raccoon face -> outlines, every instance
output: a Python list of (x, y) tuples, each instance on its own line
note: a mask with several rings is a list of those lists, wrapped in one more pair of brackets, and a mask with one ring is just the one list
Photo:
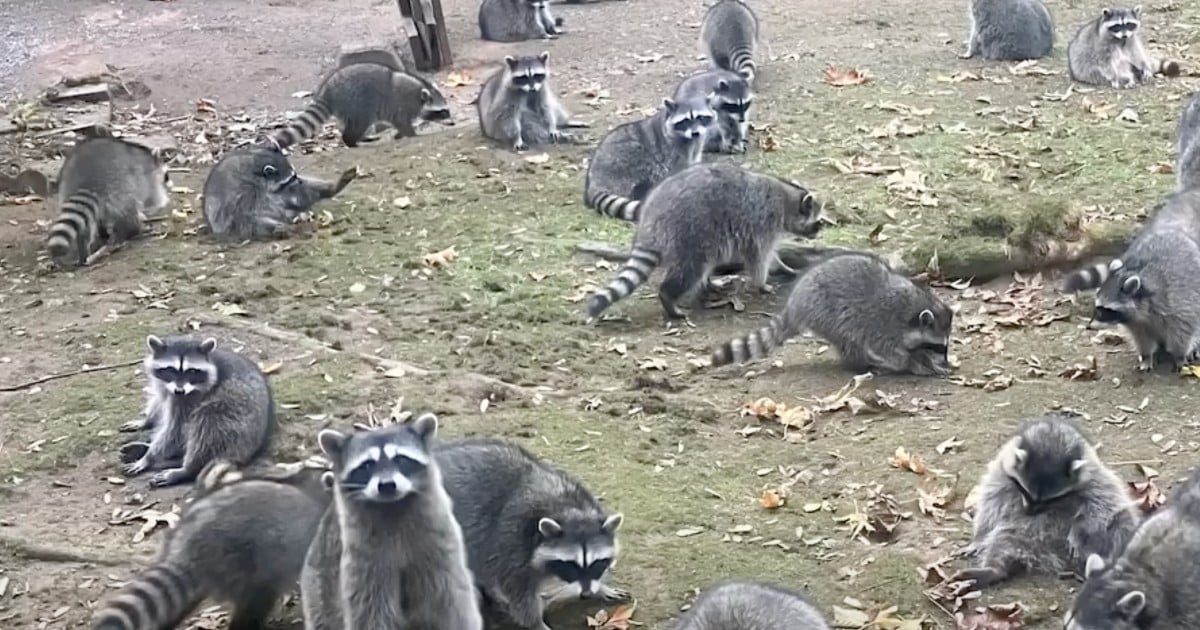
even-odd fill
[(592, 597), (599, 591), (602, 581), (615, 561), (618, 550), (616, 534), (624, 519), (621, 514), (607, 515), (596, 513), (574, 513), (555, 517), (543, 517), (536, 523), (538, 542), (532, 557), (533, 567), (561, 585), (558, 594), (566, 593), (567, 597), (576, 593), (580, 598)]
[(435, 88), (423, 88), (421, 91), (421, 107), (418, 115), (421, 120), (436, 122), (440, 122), (447, 125), (453, 126), (452, 113), (446, 100), (443, 94)]
[(1100, 556), (1093, 554), (1086, 561), (1085, 582), (1070, 610), (1064, 615), (1063, 630), (1135, 630), (1147, 625), (1143, 616), (1146, 606), (1146, 597), (1144, 592), (1120, 580), (1113, 579), (1106, 563)]
[(409, 423), (389, 426), (367, 432), (360, 432), (348, 436), (331, 429), (322, 430), (317, 437), (321, 449), (334, 463), (332, 484), (343, 497), (356, 502), (394, 504), (416, 496), (441, 482), (429, 454), (430, 443), (437, 430), (437, 417), (427, 412)]
[(211, 352), (215, 349), (216, 341), (211, 338), (200, 341), (190, 337), (172, 337), (165, 340), (151, 334), (146, 338), (149, 351), (144, 363), (148, 377), (162, 388), (176, 396), (189, 396), (195, 394), (202, 394), (215, 386), (218, 380), (218, 370), (210, 358)]
[(784, 218), (784, 229), (788, 232), (803, 237), (810, 238), (816, 236), (823, 226), (824, 220), (822, 215), (823, 205), (806, 189), (799, 183), (792, 181), (785, 181), (788, 188), (788, 195)]
[(929, 301), (922, 300), (924, 306), (907, 320), (904, 344), (915, 361), (927, 366), (936, 374), (946, 374), (950, 373), (949, 352), (954, 311), (925, 288), (918, 288), (927, 294)]
[(1102, 10), (1100, 30), (1109, 37), (1123, 42), (1136, 36), (1140, 26), (1141, 9), (1140, 4), (1132, 9), (1122, 8), (1106, 8)]
[(713, 92), (709, 95), (708, 100), (710, 107), (720, 115), (739, 123), (746, 123), (749, 118), (749, 111), (752, 105), (754, 98), (748, 83), (744, 80), (729, 81), (722, 78), (716, 85)]
[(1087, 463), (1081, 440), (1064, 452), (1061, 443), (1046, 443), (1018, 438), (1008, 449), (1003, 461), (1005, 472), (1020, 494), (1026, 511), (1031, 514), (1040, 513), (1052, 503), (1073, 493), (1080, 485)]
[(664, 101), (667, 125), (669, 135), (687, 142), (698, 142), (702, 143), (710, 127), (715, 122), (715, 114), (705, 101), (694, 101), (677, 102), (667, 97)]
[(1116, 270), (1103, 284), (1096, 294), (1094, 315), (1095, 319), (1103, 323), (1115, 324), (1128, 323), (1140, 318), (1145, 313), (1147, 300), (1153, 293), (1146, 285), (1141, 274), (1137, 271), (1126, 268)]
[(547, 63), (548, 59), (548, 52), (543, 52), (536, 56), (505, 57), (510, 85), (517, 90), (533, 94), (541, 91), (548, 77)]

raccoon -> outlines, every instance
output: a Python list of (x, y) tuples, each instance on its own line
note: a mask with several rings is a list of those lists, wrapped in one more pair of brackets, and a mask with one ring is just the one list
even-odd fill
[(548, 0), (481, 0), (478, 16), (478, 20), (481, 36), (484, 40), (503, 42), (513, 42), (534, 39), (555, 39), (562, 32), (563, 20), (552, 15)]
[(1122, 255), (1106, 264), (1099, 264), (1073, 272), (1063, 280), (1064, 292), (1076, 292), (1098, 288), (1095, 304), (1094, 318), (1103, 323), (1123, 325), (1132, 336), (1139, 355), (1139, 370), (1150, 371), (1162, 357), (1170, 361), (1177, 367), (1200, 360), (1200, 281), (1191, 272), (1200, 262), (1200, 190), (1185, 190), (1173, 194), (1155, 211)]
[(855, 371), (871, 370), (886, 373), (908, 373), (921, 376), (943, 376), (951, 373), (949, 351), (954, 312), (927, 287), (918, 285), (877, 256), (863, 253), (847, 253), (828, 257), (800, 274), (783, 309), (764, 327), (717, 347), (712, 353), (712, 365), (716, 367), (761, 359), (785, 341), (807, 327), (836, 348), (845, 367)]
[(821, 207), (813, 195), (798, 183), (760, 174), (726, 163), (704, 163), (689, 167), (665, 179), (651, 191), (632, 218), (638, 225), (630, 257), (607, 287), (592, 294), (588, 303), (589, 318), (595, 319), (615, 302), (626, 297), (648, 280), (653, 271), (660, 266), (667, 270), (659, 295), (666, 319), (686, 317), (677, 303), (707, 285), (712, 272), (719, 264), (741, 261), (751, 270), (752, 285), (761, 292), (771, 292), (773, 288), (767, 281), (772, 265), (782, 265), (775, 253), (776, 242), (785, 232), (807, 237), (815, 236), (821, 228)]
[(340, 69), (354, 64), (368, 63), (382, 65), (393, 71), (415, 74), (407, 65), (396, 47), (378, 46), (376, 47), (362, 48), (346, 50), (339, 55), (335, 69)]
[(295, 488), (308, 495), (316, 501), (325, 505), (329, 504), (330, 488), (323, 479), (323, 472), (329, 468), (312, 461), (288, 463), (280, 463), (267, 467), (241, 467), (228, 460), (220, 459), (211, 462), (198, 474), (191, 492), (191, 497), (193, 501), (223, 487), (246, 480), (268, 481), (287, 485)]
[(288, 159), (278, 147), (265, 144), (242, 148), (228, 153), (216, 164), (206, 179), (203, 194), (205, 224), (207, 231), (217, 239), (229, 241), (264, 240), (286, 237), (290, 232), (293, 218), (309, 210), (320, 200), (332, 198), (357, 177), (357, 169), (346, 170), (336, 183), (305, 179), (298, 175)]
[(151, 431), (148, 444), (135, 442), (124, 446), (122, 452), (142, 451), (139, 458), (123, 467), (126, 475), (135, 476), (149, 470), (160, 470), (150, 480), (152, 486), (167, 486), (192, 481), (209, 462), (222, 458), (243, 466), (265, 454), (273, 440), (277, 425), (271, 387), (266, 377), (253, 361), (239, 354), (218, 349), (213, 338), (201, 340), (187, 336), (160, 338), (151, 334), (147, 339), (149, 351), (144, 361), (147, 401), (143, 419), (130, 422), (120, 427), (124, 431)]
[(956, 574), (951, 581), (969, 580), (981, 589), (1023, 572), (1056, 574), (1067, 570), (1083, 573), (1085, 561), (1091, 553), (1106, 558), (1123, 548), (1140, 522), (1140, 516), (1121, 479), (1101, 462), (1095, 450), (1069, 414), (1054, 413), (1026, 420), (1011, 439), (1004, 444), (980, 481), (978, 506), (974, 520), (974, 537), (969, 550), (975, 565)]
[(208, 597), (226, 603), (233, 609), (229, 630), (260, 630), (264, 625), (279, 598), (293, 588), (301, 572), (305, 553), (330, 500), (329, 493), (311, 489), (320, 487), (319, 472), (311, 469), (285, 478), (269, 479), (239, 476), (229, 462), (215, 461), (202, 471), (201, 478), (207, 480), (202, 492), (185, 508), (177, 526), (168, 531), (155, 563), (129, 582), (96, 612), (91, 623), (92, 630), (157, 630), (176, 627)]
[(965, 59), (981, 56), (988, 60), (1003, 60), (1020, 61), (1048, 57), (1053, 49), (1055, 36), (1052, 18), (1043, 0), (971, 0), (969, 38), (966, 52), (959, 56)]
[(486, 137), (504, 143), (518, 152), (528, 147), (566, 140), (570, 136), (561, 129), (569, 127), (582, 127), (587, 125), (569, 120), (569, 115), (548, 85), (548, 52), (543, 52), (536, 56), (505, 56), (503, 69), (491, 75), (482, 88), (476, 103), (482, 131)]
[(1177, 164), (1176, 168), (1177, 180), (1177, 190), (1181, 191), (1187, 189), (1200, 187), (1200, 93), (1190, 98), (1178, 123), (1176, 131)]
[(529, 630), (549, 630), (543, 618), (547, 598), (551, 603), (581, 597), (612, 601), (628, 599), (627, 593), (605, 583), (619, 551), (616, 535), (624, 517), (607, 512), (588, 489), (567, 473), (545, 463), (521, 446), (495, 439), (468, 439), (440, 444), (433, 452), (466, 540), (468, 560), (477, 585), (487, 600), (501, 605), (517, 624)]
[(701, 51), (708, 57), (711, 68), (728, 70), (740, 74), (749, 82), (753, 82), (756, 75), (756, 65), (754, 59), (758, 36), (758, 20), (753, 10), (742, 0), (720, 0), (708, 8), (701, 26), (700, 41)]
[(444, 96), (432, 82), (418, 75), (398, 71), (377, 63), (354, 63), (336, 69), (322, 81), (307, 109), (286, 127), (275, 134), (274, 141), (283, 149), (313, 137), (320, 132), (325, 122), (334, 117), (341, 120), (343, 143), (352, 148), (367, 138), (368, 131), (377, 123), (387, 123), (394, 127), (396, 139), (416, 135), (415, 125), (422, 121), (434, 121), (453, 126), (452, 114)]
[(419, 628), (425, 630), (482, 630), (482, 621), (477, 594), (468, 567), (462, 532), (442, 482), (438, 464), (430, 454), (438, 423), (436, 415), (425, 413), (409, 423), (348, 435), (326, 429), (317, 436), (322, 451), (333, 461), (333, 471), (326, 473), (334, 493), (334, 505), (324, 516), (306, 558), (301, 580), (305, 627), (309, 630), (354, 630), (372, 628)]
[(1184, 485), (1174, 491), (1167, 504), (1142, 524), (1119, 555), (1108, 559), (1096, 553), (1087, 557), (1085, 572), (1085, 581), (1064, 620), (1064, 630), (1189, 630), (1200, 626), (1200, 569), (1193, 560), (1200, 551), (1200, 473), (1193, 471)]
[(585, 178), (584, 205), (602, 215), (627, 221), (636, 221), (637, 207), (652, 187), (673, 173), (700, 162), (710, 128), (715, 123), (716, 115), (703, 97), (697, 97), (686, 101), (664, 100), (663, 108), (650, 117), (617, 126), (604, 137), (590, 157)]
[(780, 630), (786, 628), (809, 630), (829, 630), (829, 626), (821, 614), (800, 594), (774, 585), (754, 582), (729, 581), (716, 584), (704, 591), (694, 602), (691, 608), (674, 624), (674, 630)]
[(142, 229), (142, 215), (157, 213), (169, 203), (169, 179), (161, 153), (138, 144), (106, 136), (84, 139), (65, 159), (58, 176), (57, 206), (60, 214), (50, 227), (46, 242), (48, 250), (56, 265), (65, 268), (86, 265), (91, 257), (106, 245), (116, 246), (139, 235)]
[(1181, 72), (1178, 62), (1151, 58), (1145, 48), (1140, 37), (1141, 5), (1131, 8), (1104, 8), (1100, 16), (1082, 26), (1077, 32), (1068, 47), (1068, 68), (1070, 77), (1077, 82), (1099, 85), (1110, 85), (1115, 88), (1132, 88), (1148, 80), (1156, 73), (1175, 77)]
[(749, 131), (749, 114), (754, 98), (749, 81), (736, 73), (724, 70), (711, 70), (694, 74), (686, 78), (677, 86), (673, 99), (679, 102), (699, 97), (705, 98), (716, 115), (716, 121), (706, 136), (705, 151), (729, 153), (745, 153)]

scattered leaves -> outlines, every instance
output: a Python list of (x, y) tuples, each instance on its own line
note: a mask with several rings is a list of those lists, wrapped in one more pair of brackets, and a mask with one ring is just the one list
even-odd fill
[(928, 470), (927, 466), (923, 459), (917, 455), (911, 454), (903, 447), (897, 447), (889, 462), (893, 467), (908, 470), (919, 475), (924, 475)]
[(785, 505), (787, 501), (786, 492), (781, 489), (770, 489), (764, 490), (759, 500), (760, 505), (765, 509), (772, 510), (777, 509)]
[(866, 73), (855, 68), (840, 69), (830, 64), (823, 72), (823, 78), (824, 82), (832, 86), (839, 87), (845, 86), (860, 85), (868, 81), (869, 77)]
[(224, 316), (247, 316), (250, 314), (246, 310), (239, 305), (234, 303), (218, 302), (212, 305), (212, 309)]
[(433, 253), (425, 255), (422, 261), (426, 267), (435, 268), (445, 268), (458, 257), (454, 245), (443, 250)]
[(1099, 380), (1098, 364), (1096, 356), (1087, 356), (1085, 364), (1076, 364), (1060, 372), (1059, 376), (1072, 381), (1092, 381)]
[(1009, 604), (994, 604), (970, 614), (959, 612), (955, 615), (957, 630), (1017, 630), (1024, 627), (1023, 615), (1025, 610), (1019, 602), (1014, 602)]
[(944, 455), (965, 443), (963, 440), (959, 440), (956, 436), (954, 436), (938, 444), (935, 449), (940, 455)]
[(741, 412), (743, 416), (754, 416), (762, 420), (778, 422), (788, 428), (801, 429), (812, 423), (813, 419), (812, 411), (804, 407), (790, 407), (785, 403), (778, 403), (768, 398), (761, 398), (744, 405)]
[(464, 72), (450, 72), (445, 79), (445, 85), (448, 87), (458, 87), (472, 85), (473, 82), (470, 76)]
[(597, 630), (628, 630), (633, 626), (642, 625), (631, 619), (636, 609), (636, 603), (619, 605), (611, 611), (602, 609), (593, 615), (586, 618), (588, 628), (593, 628)]

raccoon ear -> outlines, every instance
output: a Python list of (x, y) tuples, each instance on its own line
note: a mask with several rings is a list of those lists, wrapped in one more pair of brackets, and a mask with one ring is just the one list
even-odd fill
[(558, 522), (551, 518), (547, 517), (543, 517), (538, 522), (538, 531), (543, 537), (550, 538), (556, 537), (562, 533), (562, 527)]
[(936, 321), (934, 315), (930, 309), (926, 309), (921, 311), (918, 318), (921, 325), (925, 327), (932, 327)]
[(1140, 276), (1134, 275), (1125, 280), (1122, 286), (1123, 291), (1128, 294), (1135, 294), (1141, 290), (1142, 284), (1140, 278)]
[(201, 342), (200, 347), (201, 352), (207, 354), (212, 352), (216, 347), (217, 343), (214, 338), (206, 338)]
[(424, 413), (412, 421), (412, 428), (416, 431), (423, 441), (428, 442), (436, 433), (438, 426), (438, 418), (432, 413)]
[(1123, 261), (1119, 258), (1111, 260), (1108, 266), (1110, 272), (1114, 272), (1120, 270), (1124, 265)]
[(333, 429), (326, 429), (319, 432), (317, 439), (319, 447), (324, 454), (335, 460), (339, 459), (341, 453), (347, 440), (347, 436)]
[(623, 522), (623, 513), (617, 513), (607, 517), (602, 524), (602, 529), (609, 534), (615, 534), (622, 524)]
[(334, 473), (331, 471), (326, 471), (321, 474), (320, 480), (323, 486), (326, 490), (332, 489), (336, 481)]
[(1083, 468), (1087, 464), (1087, 460), (1083, 459), (1077, 459), (1072, 461), (1070, 470), (1073, 475)]
[(544, 64), (548, 61), (549, 55), (548, 51), (542, 51), (538, 56), (539, 61)]
[(1142, 5), (1138, 4), (1132, 8), (1132, 12), (1134, 16), (1140, 18), (1142, 13)]
[(668, 113), (674, 113), (677, 107), (677, 105), (675, 101), (668, 97), (663, 99), (663, 105)]
[(513, 56), (509, 55), (504, 58), (505, 62), (510, 69), (516, 69), (518, 64), (518, 60)]
[(1088, 556), (1085, 567), (1085, 579), (1089, 578), (1100, 571), (1104, 570), (1106, 563), (1100, 555), (1092, 553)]
[(1116, 610), (1127, 619), (1132, 619), (1138, 616), (1144, 608), (1146, 603), (1145, 595), (1142, 591), (1134, 590), (1121, 597), (1115, 604)]
[(420, 96), (422, 103), (427, 103), (432, 101), (433, 99), (432, 93), (428, 89), (422, 88)]
[(165, 347), (165, 343), (158, 337), (154, 335), (148, 335), (147, 340), (147, 347), (152, 351), (156, 352), (161, 351)]
[(1110, 17), (1111, 17), (1112, 12), (1109, 8), (1106, 8), (1102, 9), (1102, 18), (1106, 19)]
[(725, 92), (729, 90), (729, 83), (724, 79), (720, 79), (715, 87), (715, 92)]
[(1013, 449), (1013, 457), (1016, 464), (1020, 466), (1025, 464), (1027, 460), (1028, 455), (1027, 451), (1019, 447)]

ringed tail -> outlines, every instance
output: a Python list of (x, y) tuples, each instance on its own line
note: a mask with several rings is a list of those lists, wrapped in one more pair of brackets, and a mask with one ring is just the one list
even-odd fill
[(205, 495), (218, 488), (242, 480), (244, 476), (237, 466), (228, 460), (218, 459), (207, 464), (198, 475), (194, 485), (195, 498)]
[(1178, 77), (1182, 72), (1182, 68), (1178, 61), (1167, 59), (1158, 59), (1155, 63), (1155, 73), (1158, 73), (1168, 77)]
[(1099, 288), (1108, 278), (1112, 273), (1123, 266), (1121, 259), (1115, 259), (1108, 263), (1099, 263), (1079, 269), (1067, 275), (1063, 281), (1063, 291), (1069, 293), (1075, 293)]
[(621, 220), (637, 223), (640, 217), (641, 201), (603, 192), (598, 192), (588, 195), (585, 199), (585, 205), (594, 210), (600, 215)]
[(588, 313), (590, 318), (595, 318), (617, 301), (621, 300), (633, 293), (637, 287), (646, 282), (661, 262), (661, 255), (656, 252), (635, 246), (632, 250), (629, 258), (606, 287), (592, 294), (588, 302)]
[(286, 148), (315, 136), (321, 132), (325, 123), (332, 118), (332, 112), (328, 106), (320, 100), (313, 100), (303, 112), (296, 118), (289, 122), (288, 126), (276, 133), (274, 138), (281, 148)]
[(59, 215), (49, 229), (49, 233), (46, 241), (49, 252), (54, 259), (63, 259), (74, 253), (81, 265), (90, 254), (91, 239), (100, 209), (100, 202), (96, 195), (87, 190), (81, 190), (68, 197), (61, 205)]
[(91, 621), (91, 630), (156, 630), (175, 627), (200, 604), (204, 597), (199, 585), (176, 567), (169, 564), (159, 564), (150, 567), (131, 580), (96, 612)]
[(742, 364), (754, 360), (759, 360), (765, 357), (791, 336), (785, 315), (786, 311), (786, 306), (785, 311), (777, 314), (771, 318), (767, 325), (717, 346), (713, 351), (711, 356), (713, 368), (736, 363)]
[(737, 72), (747, 79), (747, 81), (753, 82), (756, 75), (756, 66), (751, 48), (742, 46), (736, 49), (729, 55), (730, 70)]

